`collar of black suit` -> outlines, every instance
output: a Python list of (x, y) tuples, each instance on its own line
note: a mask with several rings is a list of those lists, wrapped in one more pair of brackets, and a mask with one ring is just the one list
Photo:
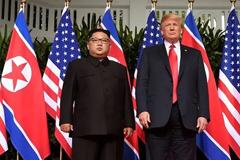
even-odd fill
[(99, 59), (95, 58), (90, 55), (86, 58), (93, 64), (93, 65), (98, 66), (101, 64), (105, 65), (103, 66), (108, 66), (109, 64), (109, 59), (107, 57), (104, 59), (100, 61)]

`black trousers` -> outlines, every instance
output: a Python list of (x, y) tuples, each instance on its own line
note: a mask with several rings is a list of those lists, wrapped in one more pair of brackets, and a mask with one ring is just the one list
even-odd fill
[(124, 139), (123, 138), (111, 135), (95, 135), (91, 136), (88, 136), (73, 138), (72, 151), (72, 160), (122, 160), (123, 148)]
[(169, 160), (171, 156), (171, 160), (196, 160), (196, 132), (187, 129), (183, 126), (178, 106), (178, 103), (174, 103), (172, 107), (171, 115), (169, 121), (166, 126), (162, 127), (163, 128), (150, 129), (146, 131), (146, 141), (148, 144), (149, 149), (151, 158), (151, 160)]

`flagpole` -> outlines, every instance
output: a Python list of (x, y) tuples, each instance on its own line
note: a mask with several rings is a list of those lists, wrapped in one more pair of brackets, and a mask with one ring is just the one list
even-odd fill
[[(20, 7), (23, 11), (24, 14), (24, 12), (25, 6), (27, 2), (27, 0), (21, 0), (21, 3)], [(16, 160), (19, 160), (19, 155), (18, 150), (16, 154), (18, 154), (16, 156)]]
[[(60, 144), (60, 159), (58, 160), (62, 160), (63, 148)], [(71, 0), (65, 0), (65, 6), (68, 8), (70, 4)]]
[(107, 0), (107, 7), (109, 7), (110, 8), (113, 1), (114, 0)]
[(21, 3), (20, 8), (24, 9), (23, 10), (23, 14), (24, 12), (25, 6), (27, 2), (27, 0), (21, 0)]
[(188, 0), (190, 6), (189, 6), (192, 11), (194, 0)]
[(151, 0), (152, 4), (152, 9), (155, 10), (156, 8), (156, 6), (157, 0)]
[[(63, 150), (63, 148), (60, 144), (60, 155), (59, 160), (62, 160)], [(65, 0), (65, 5), (68, 9), (71, 1), (72, 0)]]

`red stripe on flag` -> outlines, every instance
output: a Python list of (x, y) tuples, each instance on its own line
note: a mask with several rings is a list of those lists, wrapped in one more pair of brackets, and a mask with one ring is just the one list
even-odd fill
[(1, 144), (0, 145), (0, 155), (4, 153), (5, 151)]
[(240, 151), (239, 148), (238, 150), (239, 146), (236, 142), (232, 137), (233, 136), (229, 136), (229, 140), (231, 147), (239, 158), (240, 156)]
[(56, 76), (51, 69), (47, 66), (45, 69), (44, 75), (45, 74), (56, 84), (58, 84), (59, 80), (59, 77)]
[(140, 138), (143, 143), (147, 142), (145, 140), (145, 134), (142, 128), (138, 125), (136, 125), (136, 129), (138, 137)]
[(237, 99), (233, 96), (229, 90), (229, 89), (219, 78), (219, 82), (217, 83), (219, 83), (219, 87), (226, 96), (231, 103), (238, 112), (239, 114), (240, 112), (240, 108), (239, 107), (235, 107), (235, 106), (239, 106), (240, 105)]
[(239, 134), (240, 136), (240, 126), (236, 119), (234, 118), (232, 114), (228, 109), (228, 107), (223, 103), (225, 102), (221, 101), (222, 109), (227, 118), (229, 122), (234, 128), (238, 135)]
[(121, 64), (125, 66), (126, 66), (126, 63), (123, 53), (119, 48), (113, 41), (112, 38), (110, 42), (111, 42), (111, 50), (108, 55), (108, 56), (116, 58), (119, 62)]
[(50, 106), (46, 103), (45, 102), (46, 107), (46, 111), (55, 121), (56, 115), (56, 111)]
[(66, 140), (60, 131), (55, 127), (55, 136), (57, 140), (58, 140), (60, 144), (63, 148), (68, 156), (71, 158), (72, 156), (72, 148), (71, 147)]
[(133, 134), (132, 137), (133, 138), (129, 138), (125, 140), (128, 141), (134, 148), (138, 153), (137, 154), (139, 153), (138, 144), (138, 143), (137, 139), (138, 141), (137, 134)]
[(56, 93), (44, 82), (43, 85), (44, 90), (47, 94), (53, 101), (57, 102), (57, 98), (58, 98)]
[(3, 135), (6, 140), (7, 134), (6, 133), (6, 129), (4, 121), (3, 122), (2, 118), (0, 118), (0, 131)]

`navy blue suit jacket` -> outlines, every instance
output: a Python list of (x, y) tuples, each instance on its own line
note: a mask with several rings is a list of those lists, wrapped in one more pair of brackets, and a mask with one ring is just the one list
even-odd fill
[[(172, 101), (173, 83), (172, 79), (170, 66), (166, 49), (164, 44), (146, 48), (143, 52), (141, 59), (137, 77), (136, 95), (137, 105), (137, 113), (138, 115), (142, 112), (146, 111), (149, 112), (151, 121), (149, 128), (158, 128), (162, 127), (166, 125), (170, 117), (172, 105)], [(177, 91), (179, 108), (183, 124), (186, 128), (192, 130), (197, 131), (196, 126), (198, 117), (204, 117), (208, 120), (210, 120), (209, 109), (208, 90), (207, 83), (204, 66), (201, 54), (198, 50), (182, 45), (180, 46), (181, 54), (179, 76)]]

